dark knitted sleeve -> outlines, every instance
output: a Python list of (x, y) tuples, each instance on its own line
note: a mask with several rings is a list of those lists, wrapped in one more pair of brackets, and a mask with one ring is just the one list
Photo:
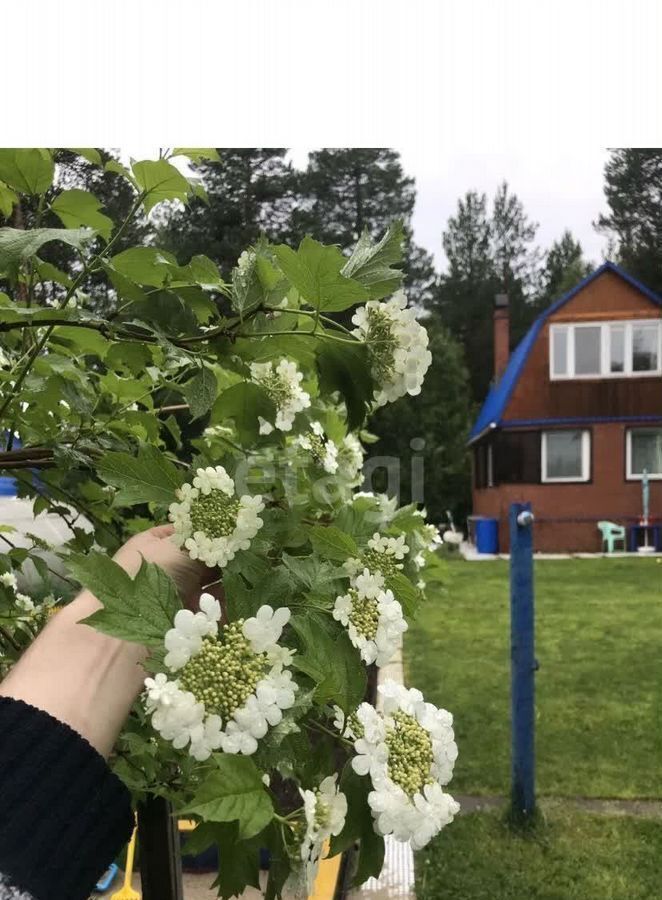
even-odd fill
[(0, 697), (0, 871), (13, 886), (32, 895), (37, 900), (87, 900), (98, 878), (129, 839), (133, 824), (129, 793), (98, 752), (77, 732), (43, 711), (21, 701)]

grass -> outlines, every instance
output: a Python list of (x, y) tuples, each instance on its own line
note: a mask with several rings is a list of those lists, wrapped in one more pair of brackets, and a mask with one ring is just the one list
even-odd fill
[[(662, 780), (662, 567), (653, 559), (615, 559), (536, 561), (536, 655), (541, 666), (536, 676), (537, 786), (542, 795), (603, 797), (660, 797)], [(453, 793), (508, 794), (510, 783), (509, 567), (506, 561), (471, 563), (459, 560), (451, 562), (449, 592), (431, 598), (406, 636), (405, 659), (408, 683), (420, 687), (430, 701), (453, 711), (460, 754), (451, 788)]]
[(420, 900), (582, 900), (649, 900), (660, 896), (660, 858), (662, 854), (662, 825), (656, 821), (623, 817), (611, 817), (564, 811), (556, 804), (546, 810), (546, 821), (529, 836), (516, 835), (509, 831), (498, 813), (478, 813), (461, 816), (417, 856), (416, 897)]

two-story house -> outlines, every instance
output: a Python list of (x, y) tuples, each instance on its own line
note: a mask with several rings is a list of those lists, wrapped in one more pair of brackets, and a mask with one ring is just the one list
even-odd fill
[(645, 470), (650, 478), (650, 517), (662, 520), (662, 299), (614, 264), (607, 262), (543, 312), (510, 356), (507, 298), (497, 296), (494, 316), (495, 380), (468, 439), (473, 461), (473, 515), (498, 519), (500, 551), (508, 550), (508, 510), (512, 501), (531, 501), (535, 515), (535, 549), (541, 551), (599, 551), (601, 544), (597, 523), (605, 519), (627, 526), (639, 521), (642, 511), (642, 476)]

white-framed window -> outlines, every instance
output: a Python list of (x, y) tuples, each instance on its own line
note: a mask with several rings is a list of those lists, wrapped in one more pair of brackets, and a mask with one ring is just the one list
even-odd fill
[(543, 431), (541, 437), (541, 478), (543, 483), (568, 482), (587, 482), (590, 478), (590, 432), (586, 430), (559, 429), (552, 431)]
[(550, 376), (551, 380), (653, 376), (662, 374), (662, 322), (658, 320), (631, 320), (629, 321), (556, 324), (550, 326)]
[(662, 427), (629, 428), (626, 433), (626, 476), (628, 480), (641, 480), (645, 469), (650, 479), (662, 480)]

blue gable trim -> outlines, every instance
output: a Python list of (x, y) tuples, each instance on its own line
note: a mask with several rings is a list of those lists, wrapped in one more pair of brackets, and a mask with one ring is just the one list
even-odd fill
[(586, 277), (577, 285), (553, 303), (538, 316), (525, 336), (511, 355), (507, 368), (498, 383), (491, 388), (469, 435), (468, 444), (474, 443), (485, 431), (502, 425), (502, 417), (530, 353), (543, 325), (549, 317), (567, 303), (581, 290), (605, 272), (612, 272), (624, 280), (658, 306), (662, 306), (662, 299), (650, 289), (635, 279), (614, 263), (606, 262)]

